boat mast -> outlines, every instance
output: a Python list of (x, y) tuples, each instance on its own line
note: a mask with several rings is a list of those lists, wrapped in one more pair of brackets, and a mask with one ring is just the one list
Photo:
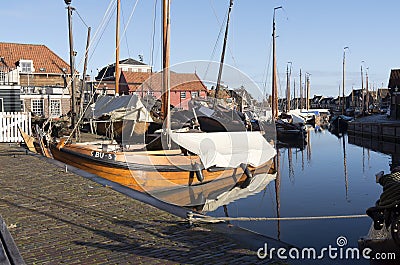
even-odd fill
[(345, 48), (344, 46), (343, 55), (343, 68), (342, 75), (343, 73), (342, 84), (342, 99), (343, 97), (342, 106), (342, 115), (344, 114), (345, 106), (345, 53), (346, 49), (348, 49), (347, 45)]
[(297, 101), (296, 98), (296, 88), (295, 77), (293, 80), (293, 94), (294, 104), (293, 109), (297, 109), (298, 107)]
[(272, 34), (273, 42), (273, 66), (272, 85), (272, 115), (273, 119), (277, 119), (278, 115), (278, 95), (277, 78), (276, 59), (276, 52), (275, 41), (276, 37), (275, 28), (275, 12), (278, 8), (279, 9), (283, 7), (281, 6), (274, 8), (273, 17), (273, 30)]
[(117, 5), (116, 24), (116, 56), (115, 61), (116, 59), (115, 66), (115, 95), (119, 95), (120, 91), (119, 90), (120, 69), (119, 68), (119, 41), (120, 21), (120, 0), (117, 0)]
[(286, 102), (287, 100), (286, 111), (287, 113), (290, 112), (291, 107), (290, 104), (290, 96), (291, 98), (290, 91), (290, 82), (291, 70), (291, 66), (289, 70), (289, 63), (290, 65), (293, 63), (289, 62), (288, 61), (287, 70), (287, 78), (286, 95)]
[(300, 70), (300, 75), (299, 73), (300, 79), (300, 111), (303, 107), (303, 99), (302, 84), (302, 77), (301, 68)]
[(86, 48), (85, 53), (85, 57), (83, 71), (83, 78), (81, 87), (80, 104), (80, 117), (84, 116), (83, 115), (84, 109), (84, 104), (86, 85), (86, 77), (88, 58), (88, 54), (90, 43), (90, 39), (91, 27), (88, 27), (87, 38)]
[(310, 92), (310, 82), (309, 78), (310, 74), (308, 73), (306, 73), (306, 109), (309, 110)]
[(71, 0), (64, 0), (67, 6), (68, 14), (69, 39), (69, 44), (70, 62), (70, 66), (71, 86), (71, 115), (70, 120), (71, 118), (71, 128), (75, 128), (76, 103), (75, 99), (76, 95), (75, 90), (74, 75), (75, 71), (74, 66), (75, 57), (73, 49), (73, 45), (72, 24), (72, 14), (73, 10), (75, 10), (71, 5)]
[(170, 0), (163, 0), (163, 58), (162, 63), (163, 69), (162, 76), (163, 80), (162, 85), (163, 90), (162, 97), (162, 115), (164, 119), (164, 133), (167, 138), (168, 147), (171, 148), (170, 129), (170, 70), (170, 56), (169, 52), (170, 48)]
[(218, 97), (218, 93), (220, 89), (222, 74), (223, 67), (225, 54), (227, 40), (228, 34), (229, 23), (230, 19), (230, 15), (232, 8), (233, 4), (233, 0), (230, 0), (230, 3), (228, 11), (226, 26), (225, 31), (224, 39), (221, 57), (220, 62), (218, 75), (216, 87), (215, 91), (215, 95), (214, 96), (216, 100)]
[(368, 75), (368, 68), (366, 68), (366, 101), (365, 99), (366, 103), (366, 113), (369, 113), (369, 90)]
[(364, 87), (363, 72), (363, 67), (362, 63), (365, 61), (362, 61), (361, 64), (361, 112), (363, 116), (364, 114)]

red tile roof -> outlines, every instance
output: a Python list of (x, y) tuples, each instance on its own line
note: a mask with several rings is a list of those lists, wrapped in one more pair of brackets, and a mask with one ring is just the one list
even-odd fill
[[(172, 91), (207, 91), (207, 89), (196, 73), (177, 73), (170, 71), (170, 85)], [(143, 89), (145, 91), (162, 91), (162, 73), (160, 72), (155, 74), (154, 74), (149, 78), (141, 85), (139, 89)]]
[[(69, 65), (62, 59), (47, 47), (45, 45), (27, 44), (8, 43), (0, 42), (0, 57), (3, 57), (4, 62), (10, 69), (15, 69), (18, 61), (22, 60), (32, 60), (35, 73), (51, 73), (62, 74), (64, 73), (62, 69), (66, 69), (66, 73), (69, 73)], [(39, 71), (42, 67), (43, 71)]]

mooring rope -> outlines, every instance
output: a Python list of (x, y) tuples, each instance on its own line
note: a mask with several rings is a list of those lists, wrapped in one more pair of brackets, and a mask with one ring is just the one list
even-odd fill
[(187, 214), (187, 219), (190, 223), (199, 222), (214, 223), (230, 221), (286, 221), (309, 220), (313, 220), (336, 219), (343, 219), (362, 218), (369, 217), (365, 214), (351, 215), (344, 215), (322, 216), (315, 216), (293, 217), (213, 217), (195, 213), (188, 211)]

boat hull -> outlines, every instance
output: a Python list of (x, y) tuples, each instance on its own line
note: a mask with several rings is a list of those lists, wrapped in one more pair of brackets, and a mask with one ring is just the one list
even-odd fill
[[(195, 164), (200, 165), (199, 157), (195, 156), (189, 157), (172, 153), (169, 155), (163, 155), (159, 152), (133, 152), (136, 154), (105, 152), (102, 158), (93, 156), (93, 149), (89, 148), (82, 148), (74, 145), (61, 147), (51, 144), (50, 148), (54, 158), (55, 159), (101, 177), (123, 185), (135, 190), (152, 194), (161, 193), (170, 190), (176, 190), (188, 187), (198, 187), (218, 180), (221, 183), (229, 184), (228, 189), (239, 183), (244, 183), (248, 177), (241, 167), (235, 168), (216, 168), (195, 170), (192, 165)], [(252, 175), (264, 173), (268, 173), (272, 164), (272, 159), (261, 166), (256, 168), (248, 166)], [(204, 179), (202, 180), (197, 177), (198, 171), (200, 171)], [(110, 159), (104, 158), (112, 155), (116, 159)], [(173, 203), (178, 200), (173, 196)]]

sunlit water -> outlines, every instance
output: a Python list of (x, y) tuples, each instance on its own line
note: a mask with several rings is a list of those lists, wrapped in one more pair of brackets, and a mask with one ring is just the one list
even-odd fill
[[(229, 217), (276, 217), (279, 211), (279, 217), (322, 216), (365, 214), (366, 209), (374, 205), (382, 191), (382, 187), (375, 182), (375, 174), (382, 170), (386, 173), (390, 172), (391, 156), (348, 143), (348, 135), (340, 138), (326, 131), (320, 132), (309, 131), (308, 145), (302, 150), (298, 148), (279, 148), (279, 166), (280, 182), (273, 181), (260, 193), (232, 203), (227, 206)], [(279, 221), (231, 222), (246, 228), (300, 247), (313, 247), (320, 249), (329, 245), (336, 246), (336, 239), (340, 236), (347, 237), (347, 247), (357, 247), (357, 240), (368, 233), (372, 220), (368, 218), (294, 221)], [(221, 207), (208, 215), (217, 216), (225, 216), (225, 211)]]

